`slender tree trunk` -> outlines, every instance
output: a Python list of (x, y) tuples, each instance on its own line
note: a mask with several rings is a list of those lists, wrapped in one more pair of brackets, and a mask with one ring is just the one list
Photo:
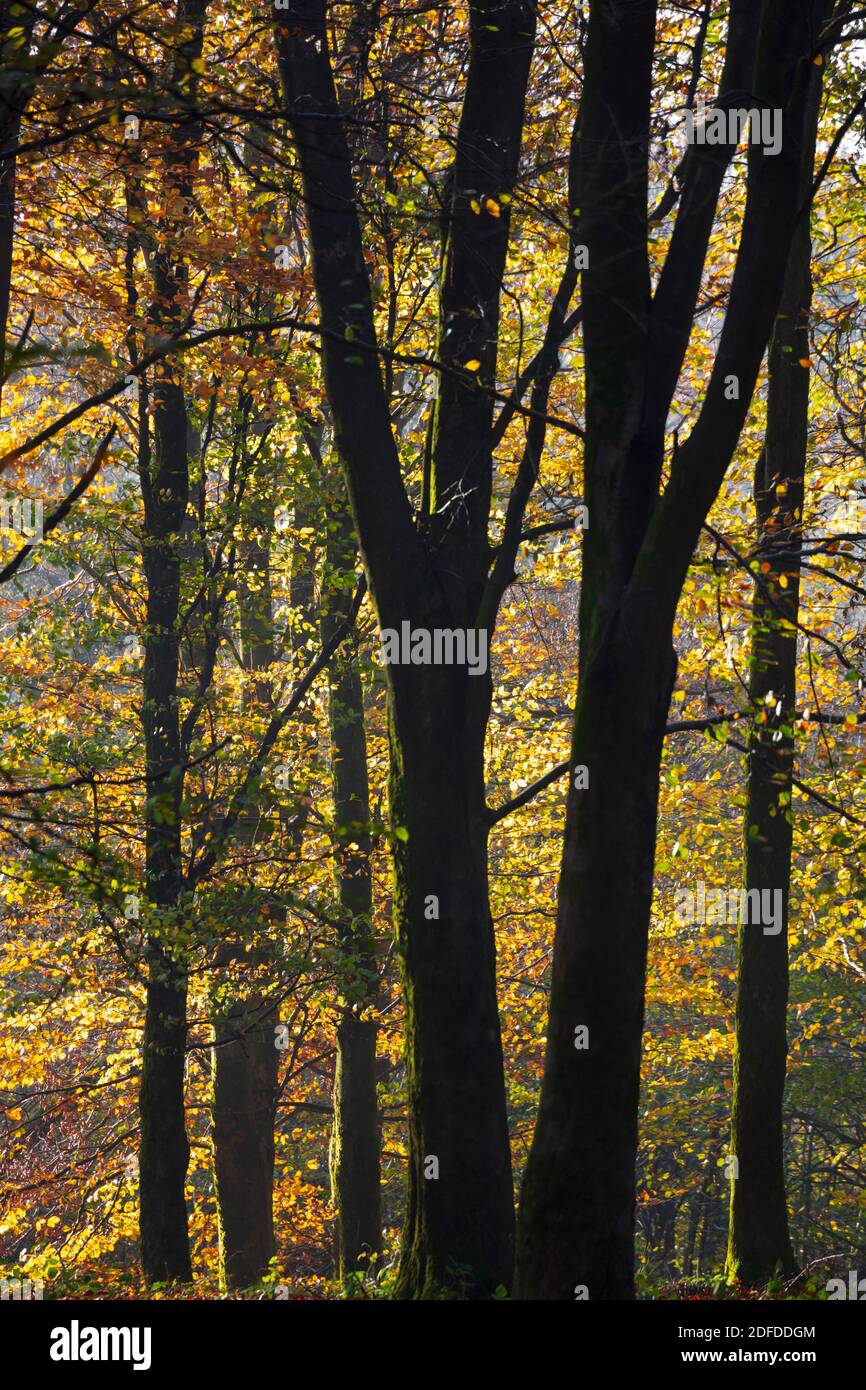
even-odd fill
[[(184, 390), (180, 373), (168, 358), (156, 368), (151, 396), (154, 444), (152, 465), (145, 437), (140, 448), (141, 484), (144, 505), (143, 564), (147, 592), (142, 711), (146, 760), (145, 842), (148, 910), (147, 937), (148, 978), (139, 1101), (141, 1133), (139, 1163), (141, 1253), (147, 1283), (192, 1279), (184, 1188), (189, 1158), (184, 1105), (187, 982), (183, 947), (178, 940), (188, 906), (184, 890), (181, 833), (184, 768), (179, 717), (180, 615), (184, 523), (189, 495), (188, 422)], [(163, 245), (156, 245), (145, 239), (153, 287), (149, 317), (152, 334), (175, 331), (187, 313), (187, 268)], [(200, 122), (180, 112), (164, 180), (182, 207), (190, 196), (194, 153), (200, 136)], [(173, 59), (175, 81), (184, 83), (194, 99), (194, 62), (201, 56), (206, 0), (178, 0), (177, 17), (186, 24)]]
[(164, 484), (160, 497), (147, 509), (144, 565), (147, 587), (147, 631), (145, 640), (143, 717), (147, 765), (146, 836), (146, 874), (149, 911), (147, 957), (149, 967), (139, 1101), (141, 1134), (139, 1159), (141, 1254), (145, 1277), (149, 1283), (192, 1278), (184, 1190), (189, 1151), (185, 1127), (184, 1094), (187, 983), (183, 960), (175, 948), (182, 889), (180, 815), (182, 780), (177, 691), (179, 659), (177, 628), (180, 576), (177, 536), (185, 503), (184, 477), (175, 470), (170, 496), (165, 460), (159, 458), (161, 442), (177, 443), (172, 417), (179, 407), (184, 419), (179, 448), (186, 450), (185, 411), (176, 386), (165, 382), (154, 390), (157, 474)]
[[(747, 801), (744, 826), (745, 890), (781, 896), (781, 917), (768, 932), (758, 922), (741, 920), (738, 932), (739, 965), (734, 1060), (731, 1148), (733, 1156), (727, 1265), (729, 1275), (749, 1285), (764, 1283), (775, 1273), (792, 1274), (796, 1267), (789, 1234), (784, 1172), (782, 1108), (787, 1057), (788, 931), (793, 821), (791, 812), (800, 566), (809, 405), (809, 320), (812, 298), (809, 215), (802, 217), (792, 249), (770, 351), (765, 443), (756, 467), (754, 489), (760, 569), (753, 596), (749, 696), (754, 718), (749, 741)], [(808, 194), (814, 156), (814, 138), (804, 159), (803, 198)], [(813, 132), (820, 93), (820, 78), (813, 78)]]
[[(357, 640), (352, 636), (344, 642), (329, 667), (329, 727), (336, 850), (335, 877), (341, 912), (340, 944), (342, 957), (341, 1016), (337, 1031), (337, 1051), (333, 1097), (334, 1118), (330, 1150), (332, 1197), (337, 1213), (336, 1252), (339, 1278), (369, 1267), (381, 1253), (380, 1150), (376, 1071), (377, 1022), (363, 1014), (375, 1003), (378, 982), (375, 953), (369, 798), (363, 692), (358, 666)], [(341, 481), (334, 479), (339, 495), (329, 518), (322, 592), (322, 640), (326, 643), (345, 620), (354, 589), (357, 545)]]
[(690, 1203), (688, 1224), (683, 1261), (683, 1276), (687, 1279), (691, 1277), (693, 1268), (696, 1238), (701, 1210), (702, 1196), (694, 1195)]
[[(279, 1059), (276, 1043), (277, 1008), (258, 978), (270, 959), (267, 945), (258, 939), (266, 930), (267, 899), (253, 891), (250, 909), (236, 936), (222, 942), (218, 952), (216, 985), (211, 994), (214, 1023), (214, 1047), (212, 1051), (212, 1139), (221, 1285), (229, 1289), (248, 1288), (262, 1279), (276, 1253), (273, 1207), (275, 1136)], [(276, 464), (267, 446), (268, 423), (250, 398), (243, 405), (240, 444), (249, 473), (242, 511), (243, 538), (237, 543), (237, 594), (241, 663), (249, 678), (243, 694), (244, 710), (273, 713), (273, 695), (268, 673), (275, 659), (271, 548), (275, 519)], [(274, 174), (267, 129), (253, 122), (245, 147), (243, 160), (253, 175), (266, 180)], [(263, 841), (273, 830), (263, 816), (264, 806), (256, 800), (239, 818), (234, 838), (244, 846)], [(262, 264), (269, 263), (268, 241), (279, 233), (276, 196), (259, 205), (264, 214)], [(251, 317), (267, 317), (274, 308), (274, 295), (257, 292), (245, 308)], [(256, 451), (255, 464), (249, 459), (252, 446)]]
[(337, 1213), (336, 1258), (339, 1278), (344, 1279), (352, 1273), (369, 1269), (375, 1265), (381, 1251), (380, 1150), (376, 1080), (376, 1050), (377, 1028), (375, 1021), (362, 1019), (347, 1010), (338, 1024), (333, 1103), (334, 1120), (330, 1148), (330, 1170), (332, 1198)]
[[(244, 940), (223, 942), (216, 963), (222, 968), (214, 995), (214, 1046), (212, 1054), (212, 1138), (218, 1219), (221, 1284), (230, 1289), (251, 1287), (265, 1275), (276, 1251), (273, 1215), (274, 1137), (279, 1059), (275, 1040), (276, 1006), (250, 974), (266, 965), (267, 951), (255, 946), (255, 936), (268, 905), (256, 895), (243, 928)], [(265, 674), (274, 661), (273, 612), (269, 543), (265, 539), (273, 530), (273, 507), (268, 497), (269, 479), (254, 477), (245, 521), (256, 535), (238, 543), (238, 595), (242, 665), (252, 678), (244, 697), (245, 709), (268, 708), (273, 702)], [(250, 845), (263, 830), (259, 808), (254, 805), (240, 820), (235, 838)]]
[(801, 1258), (803, 1266), (809, 1265), (811, 1251), (810, 1239), (812, 1216), (813, 1182), (812, 1166), (814, 1141), (814, 1127), (807, 1123), (803, 1143), (803, 1173), (800, 1206), (800, 1219), (803, 1235)]
[(19, 141), (20, 117), (13, 112), (7, 114), (0, 124), (0, 401), (2, 396), (6, 357), (6, 339), (11, 290), (11, 280), (14, 243), (16, 155), (12, 152)]
[(184, 1075), (186, 1028), (186, 979), (183, 970), (175, 965), (169, 955), (152, 946), (149, 952), (149, 969), (139, 1105), (141, 1118), (139, 1163), (141, 1258), (147, 1283), (192, 1279), (184, 1187), (189, 1157), (189, 1149), (184, 1120)]

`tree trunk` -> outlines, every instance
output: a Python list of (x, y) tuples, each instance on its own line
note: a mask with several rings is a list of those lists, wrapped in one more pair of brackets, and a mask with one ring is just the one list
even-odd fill
[[(141, 1253), (147, 1283), (192, 1279), (184, 1188), (189, 1156), (183, 1095), (186, 1037), (186, 972), (180, 936), (188, 906), (184, 889), (181, 832), (184, 768), (179, 718), (180, 614), (183, 543), (182, 534), (189, 494), (188, 421), (184, 389), (179, 372), (167, 358), (155, 369), (152, 395), (154, 448), (152, 466), (146, 436), (146, 415), (140, 449), (140, 478), (144, 505), (143, 564), (147, 594), (142, 713), (146, 759), (145, 842), (148, 910), (147, 933), (148, 979), (139, 1102), (141, 1131), (139, 1165)], [(169, 250), (148, 240), (153, 293), (149, 316), (152, 334), (176, 331), (187, 313), (188, 277), (184, 263), (176, 261)], [(174, 55), (174, 79), (185, 83), (195, 97), (193, 63), (201, 57), (206, 0), (178, 0), (177, 19), (187, 25)], [(178, 115), (175, 148), (164, 178), (182, 205), (190, 196), (194, 154), (202, 127), (185, 109)]]
[(157, 948), (151, 946), (139, 1099), (140, 1121), (139, 1173), (141, 1258), (147, 1284), (177, 1280), (187, 1282), (192, 1278), (184, 1187), (190, 1151), (184, 1121), (184, 1077), (186, 1030), (186, 979), (183, 970)]
[[(380, 1146), (376, 1072), (377, 1023), (363, 1014), (375, 1003), (378, 981), (375, 954), (369, 796), (363, 694), (354, 635), (343, 643), (329, 666), (329, 724), (335, 844), (335, 880), (341, 912), (339, 940), (342, 962), (341, 998), (333, 1095), (334, 1118), (330, 1149), (331, 1196), (337, 1213), (336, 1248), (338, 1278), (342, 1279), (373, 1264), (381, 1253)], [(328, 520), (328, 533), (322, 587), (322, 641), (326, 644), (346, 618), (354, 589), (357, 547), (341, 479), (334, 479), (335, 503)]]
[(374, 1266), (381, 1252), (380, 1151), (376, 1079), (376, 1049), (377, 1027), (375, 1021), (359, 1019), (347, 1011), (337, 1028), (337, 1049), (333, 1097), (334, 1117), (329, 1156), (332, 1199), (337, 1212), (336, 1257), (338, 1277), (343, 1281), (354, 1272), (367, 1270)]
[[(255, 893), (253, 905), (239, 932), (241, 939), (222, 942), (216, 964), (224, 970), (212, 995), (214, 1014), (214, 1047), (212, 1051), (212, 1139), (219, 1236), (221, 1286), (230, 1289), (248, 1288), (263, 1278), (276, 1251), (273, 1217), (274, 1139), (279, 1061), (275, 1035), (277, 1008), (251, 974), (268, 961), (263, 949), (250, 950), (266, 905)], [(258, 538), (272, 535), (274, 515), (269, 493), (273, 482), (268, 473), (252, 477), (244, 521), (257, 536), (238, 542), (238, 595), (241, 656), (244, 668), (253, 678), (244, 695), (244, 708), (267, 708), (273, 702), (266, 674), (274, 659), (273, 612), (269, 542)], [(259, 808), (255, 804), (240, 817), (235, 838), (250, 846), (263, 829)]]
[(14, 112), (6, 115), (0, 126), (0, 402), (2, 397), (6, 359), (6, 339), (11, 289), (11, 281), (14, 241), (16, 156), (13, 152), (18, 142), (21, 118)]
[(500, 1285), (510, 1287), (512, 1263), (512, 1186), (495, 973), (495, 945), (487, 891), (487, 828), (483, 778), (483, 741), (456, 737), (467, 724), (468, 681), (477, 679), (448, 667), (431, 667), (425, 676), (411, 668), (394, 668), (396, 692), (391, 712), (391, 813), (395, 837), (395, 918), (401, 956), (406, 1017), (406, 1058), (409, 1099), (409, 1191), (397, 1296), (428, 1299), (444, 1288), (464, 1297), (487, 1297)]
[[(191, 1269), (184, 1190), (189, 1151), (185, 1128), (184, 1093), (187, 985), (183, 961), (174, 944), (181, 908), (182, 874), (180, 824), (182, 777), (178, 704), (179, 646), (177, 632), (180, 580), (177, 536), (185, 506), (185, 470), (171, 469), (163, 450), (186, 452), (186, 423), (182, 392), (173, 383), (163, 382), (153, 391), (157, 454), (156, 479), (162, 483), (159, 496), (146, 507), (144, 564), (147, 588), (147, 630), (145, 642), (143, 719), (147, 765), (147, 796), (145, 808), (147, 897), (149, 910), (147, 956), (149, 964), (139, 1103), (141, 1133), (139, 1163), (141, 1256), (147, 1283), (191, 1279)], [(183, 433), (176, 433), (178, 407), (183, 417)]]
[[(753, 595), (749, 695), (754, 720), (749, 739), (747, 803), (744, 828), (745, 890), (782, 894), (780, 930), (767, 932), (758, 923), (741, 921), (738, 930), (739, 963), (733, 1084), (731, 1151), (738, 1161), (732, 1168), (727, 1266), (729, 1275), (748, 1285), (764, 1284), (774, 1273), (792, 1274), (796, 1267), (789, 1234), (784, 1172), (782, 1108), (787, 1057), (788, 929), (793, 821), (791, 812), (800, 566), (809, 405), (809, 319), (812, 297), (809, 215), (803, 216), (792, 249), (770, 351), (765, 443), (756, 468), (754, 490), (761, 571)], [(806, 151), (801, 191), (805, 201), (811, 181), (815, 139)], [(821, 85), (816, 73), (812, 105), (816, 119)]]
[[(573, 765), (589, 767), (589, 787), (569, 795), (557, 919), (570, 930), (557, 930), (543, 1088), (537, 1125), (521, 1196), (518, 1292), (536, 1299), (574, 1298), (579, 1285), (590, 1299), (624, 1299), (633, 1296), (635, 1164), (647, 940), (654, 860), (659, 764), (675, 665), (670, 645), (651, 653), (644, 643), (619, 642), (610, 653), (600, 655), (581, 679), (575, 722)], [(587, 1047), (578, 1047), (580, 1027), (588, 1028)], [(641, 693), (635, 688), (634, 669), (641, 671)]]
[(259, 997), (237, 999), (222, 1009), (214, 1024), (213, 1075), (213, 1134), (215, 1188), (218, 1212), (221, 1283), (229, 1289), (244, 1289), (257, 1283), (267, 1271), (276, 1250), (273, 1217), (274, 1131), (278, 1065), (278, 1054), (275, 1044), (275, 1012), (273, 1003)]

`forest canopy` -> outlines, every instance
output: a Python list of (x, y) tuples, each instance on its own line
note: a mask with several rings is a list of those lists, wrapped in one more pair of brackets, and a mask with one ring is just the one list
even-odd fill
[(52, 1298), (836, 1299), (866, 1272), (866, 742), (866, 93), (866, 13), (851, 0), (411, 0), (276, 0), (0, 0), (0, 1286)]

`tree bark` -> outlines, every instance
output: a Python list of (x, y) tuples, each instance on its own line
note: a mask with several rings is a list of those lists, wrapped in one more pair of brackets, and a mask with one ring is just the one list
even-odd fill
[(274, 1132), (279, 1057), (275, 1044), (275, 1007), (266, 996), (245, 993), (223, 1004), (214, 1024), (212, 1113), (215, 1187), (218, 1214), (221, 1285), (232, 1290), (252, 1287), (266, 1274), (276, 1251), (273, 1216)]

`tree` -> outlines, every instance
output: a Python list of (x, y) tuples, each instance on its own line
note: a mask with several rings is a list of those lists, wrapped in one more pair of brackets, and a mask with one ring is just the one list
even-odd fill
[(10, 298), (15, 231), (16, 200), (15, 195), (16, 167), (22, 120), (38, 82), (46, 73), (68, 40), (85, 17), (87, 11), (71, 6), (60, 5), (55, 13), (44, 16), (36, 7), (15, 5), (11, 0), (2, 0), (0, 7), (0, 70), (3, 74), (0, 78), (0, 399), (7, 369), (7, 326)]
[[(493, 627), (483, 610), (488, 572), (487, 526), (491, 491), (493, 400), (487, 388), (495, 373), (500, 294), (535, 20), (534, 7), (522, 0), (478, 5), (471, 10), (469, 64), (452, 180), (446, 200), (447, 235), (443, 257), (439, 352), (443, 367), (435, 407), (431, 457), (430, 513), (415, 519), (404, 487), (379, 365), (370, 286), (350, 160), (330, 67), (325, 7), (321, 0), (302, 0), (274, 13), (281, 80), (302, 174), (315, 285), (321, 321), (323, 366), (338, 451), (378, 618), (383, 630)], [(398, 1288), (399, 1297), (427, 1297), (444, 1287), (483, 1297), (511, 1279), (513, 1207), (492, 929), (487, 889), (483, 751), (490, 696), (490, 672), (472, 678), (465, 667), (388, 665), (395, 922), (402, 964), (407, 1015), (406, 1057), (410, 1113), (409, 1195)]]
[[(147, 618), (143, 673), (143, 721), (147, 758), (146, 837), (146, 887), (152, 918), (149, 931), (147, 996), (139, 1103), (141, 1124), (139, 1168), (142, 1266), (149, 1283), (192, 1278), (184, 1187), (189, 1155), (184, 1106), (187, 984), (182, 945), (186, 900), (181, 845), (181, 812), (184, 774), (178, 685), (179, 667), (182, 534), (189, 494), (188, 419), (183, 384), (177, 367), (165, 361), (157, 369), (152, 389), (153, 458), (143, 443), (141, 484), (144, 507), (143, 561), (147, 590)], [(188, 315), (188, 279), (171, 239), (155, 248), (151, 261), (154, 292), (150, 313), (152, 334), (176, 334)], [(192, 191), (192, 169), (201, 125), (188, 107), (178, 123), (165, 177), (165, 195), (172, 204), (177, 228)], [(200, 61), (207, 0), (179, 0), (177, 16), (189, 32), (177, 42), (172, 78), (176, 88), (195, 88), (195, 64)]]
[(784, 1172), (782, 1107), (787, 1053), (788, 945), (793, 824), (792, 805), (800, 569), (809, 416), (811, 275), (810, 215), (815, 143), (823, 68), (814, 68), (800, 183), (800, 212), (769, 352), (766, 435), (755, 473), (754, 489), (759, 567), (754, 589), (748, 695), (753, 717), (749, 743), (747, 801), (744, 824), (744, 887), (748, 893), (781, 893), (782, 919), (769, 932), (741, 919), (739, 930), (739, 962), (731, 1140), (732, 1170), (728, 1268), (731, 1275), (747, 1284), (765, 1283), (774, 1273), (792, 1274), (796, 1267), (789, 1234)]
[[(572, 745), (572, 766), (589, 768), (588, 787), (570, 781), (559, 891), (546, 1059), (538, 1119), (522, 1188), (517, 1274), (517, 1292), (524, 1298), (573, 1298), (576, 1284), (596, 1299), (631, 1298), (634, 1290), (634, 1185), (647, 940), (652, 895), (659, 764), (676, 663), (671, 638), (679, 595), (700, 530), (735, 451), (775, 315), (796, 220), (809, 77), (830, 7), (820, 3), (791, 8), (774, 0), (762, 8), (735, 2), (730, 7), (727, 53), (716, 107), (735, 108), (743, 91), (754, 92), (758, 107), (784, 110), (784, 148), (774, 156), (752, 146), (740, 242), (718, 349), (696, 424), (669, 459), (670, 476), (662, 488), (668, 413), (690, 336), (716, 203), (734, 144), (691, 145), (683, 161), (678, 213), (658, 285), (651, 291), (647, 240), (648, 163), (656, 4), (591, 4), (582, 96), (579, 187), (580, 235), (589, 252), (582, 287), (587, 391), (585, 474), (590, 526), (585, 538), (581, 597), (580, 672)], [(576, 1050), (575, 1029), (588, 1028), (589, 1047)]]

